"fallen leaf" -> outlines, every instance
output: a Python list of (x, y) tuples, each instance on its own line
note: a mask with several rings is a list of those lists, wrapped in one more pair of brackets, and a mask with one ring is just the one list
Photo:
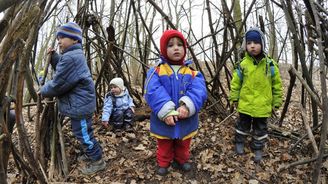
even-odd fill
[(242, 184), (243, 182), (243, 178), (239, 172), (236, 172), (233, 177), (232, 179), (232, 183), (237, 184)]
[(291, 156), (287, 153), (283, 153), (281, 156), (281, 160), (283, 161), (287, 161), (291, 159)]
[(139, 146), (132, 148), (137, 151), (142, 151), (146, 149), (146, 147), (142, 144), (137, 145)]
[(260, 182), (256, 181), (258, 180), (252, 179), (250, 181), (249, 179), (249, 184), (258, 184)]
[(327, 160), (323, 163), (323, 167), (325, 167), (328, 171), (328, 160)]

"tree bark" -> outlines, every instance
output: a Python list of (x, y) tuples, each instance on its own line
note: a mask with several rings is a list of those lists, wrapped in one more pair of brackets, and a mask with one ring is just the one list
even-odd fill
[(324, 155), (327, 136), (328, 128), (328, 97), (327, 92), (326, 75), (325, 70), (327, 70), (327, 68), (325, 65), (325, 61), (324, 52), (322, 32), (325, 32), (321, 29), (320, 22), (320, 21), (318, 17), (318, 13), (314, 5), (312, 0), (309, 0), (313, 14), (315, 25), (317, 32), (318, 36), (316, 42), (317, 40), (317, 45), (319, 49), (318, 54), (319, 54), (320, 68), (320, 80), (321, 84), (322, 100), (322, 111), (323, 115), (322, 120), (322, 125), (320, 135), (321, 133), (320, 138), (319, 153), (318, 158), (315, 164), (313, 175), (313, 179), (312, 183), (316, 184), (320, 182), (319, 177), (320, 179), (320, 175), (322, 163)]
[(3, 12), (3, 11), (17, 3), (23, 2), (25, 0), (1, 0), (0, 3), (0, 13)]

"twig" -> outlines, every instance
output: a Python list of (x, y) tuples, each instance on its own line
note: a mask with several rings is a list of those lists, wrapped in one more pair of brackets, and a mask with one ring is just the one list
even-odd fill
[[(262, 181), (258, 178), (252, 174), (248, 172), (244, 169), (242, 167), (238, 167), (237, 165), (237, 169), (245, 174), (246, 174), (251, 178), (256, 180), (260, 183), (266, 184), (266, 182)], [(224, 157), (232, 163), (231, 158), (230, 160), (229, 155), (224, 155)]]
[[(296, 141), (298, 142), (295, 142), (295, 143), (289, 150), (290, 153), (302, 140), (308, 136), (308, 134), (304, 134), (301, 138)], [(314, 131), (319, 128), (322, 124), (322, 123), (316, 126), (317, 127), (312, 128), (312, 131)]]
[(220, 102), (220, 100), (218, 100), (212, 104), (211, 105), (206, 107), (206, 111), (207, 110), (211, 108), (216, 105), (216, 104)]
[(322, 110), (323, 110), (323, 106), (321, 102), (320, 101), (320, 100), (317, 95), (310, 87), (304, 79), (303, 79), (301, 74), (299, 74), (297, 70), (291, 65), (290, 64), (289, 72), (290, 70), (293, 74), (297, 75), (296, 76), (308, 92), (309, 94), (312, 98), (317, 104), (320, 108)]
[(57, 118), (60, 120), (57, 123), (58, 136), (59, 136), (60, 149), (62, 158), (63, 169), (63, 173), (65, 177), (69, 174), (67, 160), (66, 156), (65, 151), (64, 136), (63, 136), (61, 124), (62, 120), (62, 118)]
[[(35, 106), (38, 104), (36, 103), (25, 103), (27, 104), (23, 104), (22, 107)], [(57, 101), (41, 101), (41, 104), (52, 104), (56, 102)]]
[(40, 162), (38, 161), (40, 167), (43, 175), (44, 175), (44, 177), (47, 183), (49, 183), (48, 179), (44, 170)]
[[(269, 122), (268, 123), (268, 128), (272, 129), (273, 131), (271, 132), (274, 132), (275, 131), (277, 135), (279, 133), (280, 134), (284, 136), (284, 137), (288, 137), (294, 140), (298, 140), (299, 136), (297, 133), (293, 132), (288, 132), (285, 130), (284, 130), (278, 126), (273, 124)], [(282, 133), (286, 132), (286, 134), (285, 135)]]
[[(294, 162), (279, 169), (278, 172), (280, 172), (289, 168), (292, 167), (299, 165), (306, 164), (317, 160), (318, 157), (316, 155), (316, 157), (309, 159), (301, 160)], [(328, 157), (328, 154), (326, 154), (322, 157), (324, 158)]]
[[(56, 100), (52, 100), (54, 101), (43, 101), (40, 103), (44, 105), (47, 104), (52, 104), (56, 103)], [(22, 107), (36, 106), (38, 104), (36, 103), (25, 103), (27, 104), (23, 104)], [(12, 110), (16, 108), (12, 107), (9, 109)]]
[(315, 141), (315, 138), (314, 137), (308, 121), (307, 118), (305, 110), (302, 106), (300, 103), (300, 106), (301, 114), (303, 121), (303, 123), (304, 125), (308, 135), (313, 147), (315, 154), (316, 155), (318, 155), (319, 151)]
[(234, 115), (237, 111), (235, 111), (233, 112), (223, 120), (220, 122), (219, 123), (217, 126), (220, 126), (222, 124), (228, 119)]
[(1, 134), (0, 137), (0, 141), (1, 141), (8, 136), (5, 135), (7, 134)]

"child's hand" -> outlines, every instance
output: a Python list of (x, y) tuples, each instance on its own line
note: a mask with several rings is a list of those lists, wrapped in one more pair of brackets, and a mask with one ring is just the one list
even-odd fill
[(51, 54), (56, 51), (55, 50), (55, 49), (51, 47), (49, 49), (48, 47), (47, 54)]
[(189, 109), (184, 105), (180, 106), (177, 110), (179, 113), (178, 118), (180, 119), (184, 119), (188, 117), (189, 115)]
[(41, 93), (41, 88), (38, 88), (36, 92), (38, 96), (40, 96), (41, 99), (43, 99), (43, 97)]
[(102, 125), (106, 128), (109, 128), (108, 123), (108, 121), (102, 121)]
[(170, 126), (174, 126), (175, 125), (175, 121), (179, 120), (178, 119), (178, 116), (172, 116), (174, 115), (170, 116), (167, 116), (164, 120), (165, 123)]

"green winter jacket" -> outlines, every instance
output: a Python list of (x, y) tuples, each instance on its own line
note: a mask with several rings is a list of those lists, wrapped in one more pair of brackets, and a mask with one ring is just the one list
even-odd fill
[(238, 102), (238, 106), (237, 111), (241, 113), (249, 115), (252, 117), (271, 117), (272, 108), (279, 108), (282, 103), (282, 84), (279, 69), (277, 63), (267, 56), (260, 61), (256, 64), (255, 60), (246, 52), (245, 56), (236, 68), (233, 74), (233, 77), (231, 83), (231, 90), (229, 98), (230, 102)]

